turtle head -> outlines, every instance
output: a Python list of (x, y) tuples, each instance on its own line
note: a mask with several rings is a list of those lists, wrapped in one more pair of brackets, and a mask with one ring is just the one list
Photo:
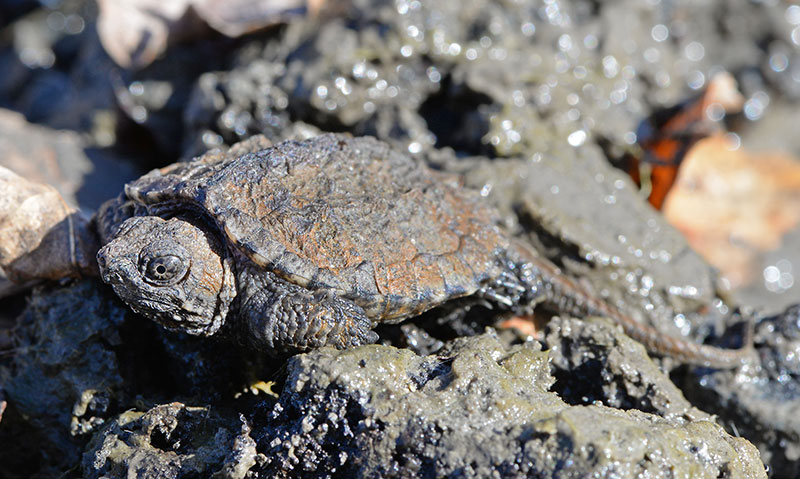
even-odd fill
[(181, 218), (164, 219), (153, 216), (135, 216), (125, 221), (118, 230), (114, 238), (98, 252), (97, 259), (102, 279), (136, 312), (155, 320), (167, 328), (205, 336), (213, 334), (221, 327), (235, 293), (233, 274), (230, 265), (217, 241), (209, 232)]

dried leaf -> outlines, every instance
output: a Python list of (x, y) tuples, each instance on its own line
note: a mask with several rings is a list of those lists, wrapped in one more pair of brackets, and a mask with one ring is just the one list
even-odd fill
[(497, 327), (501, 329), (515, 329), (524, 335), (535, 338), (541, 338), (541, 332), (544, 328), (543, 324), (547, 321), (540, 318), (528, 316), (512, 316), (500, 322)]
[(726, 72), (720, 72), (713, 77), (704, 91), (699, 95), (673, 107), (657, 112), (639, 127), (639, 141), (643, 154), (641, 159), (632, 158), (629, 171), (635, 182), (640, 185), (647, 180), (649, 192), (648, 201), (657, 209), (661, 209), (665, 198), (676, 179), (679, 167), (687, 151), (699, 140), (719, 131), (718, 121), (726, 114), (741, 110), (744, 100), (738, 89), (737, 84), (733, 76)]
[(723, 272), (734, 288), (752, 279), (755, 255), (761, 252), (778, 248), (785, 233), (800, 224), (800, 161), (785, 154), (773, 153), (754, 155), (735, 147), (734, 143), (722, 134), (699, 141), (686, 155), (673, 188), (665, 200), (663, 211), (666, 218), (685, 234), (692, 247)]

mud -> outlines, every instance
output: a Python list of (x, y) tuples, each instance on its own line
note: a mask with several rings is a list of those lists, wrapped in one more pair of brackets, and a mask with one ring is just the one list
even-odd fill
[[(10, 477), (26, 477), (35, 471), (42, 477), (58, 475), (76, 465), (82, 451), (81, 438), (85, 441), (95, 428), (114, 414), (125, 382), (114, 350), (123, 341), (118, 329), (127, 313), (113, 304), (107, 291), (98, 290), (96, 282), (86, 282), (71, 288), (51, 291), (45, 296), (34, 293), (27, 308), (19, 318), (13, 345), (15, 354), (11, 361), (5, 362), (0, 377), (12, 408), (6, 412), (0, 433), (4, 447), (0, 449), (3, 464), (11, 465), (3, 472)], [(26, 432), (14, 439), (14, 430), (6, 429), (7, 421), (16, 424), (11, 428), (22, 427)]]
[(254, 370), (269, 373), (261, 357), (244, 361), (238, 352), (218, 343), (198, 341), (194, 338), (165, 332), (145, 319), (135, 315), (98, 280), (77, 281), (61, 287), (43, 286), (33, 291), (12, 332), (11, 357), (7, 353), (0, 356), (0, 379), (8, 404), (0, 429), (0, 461), (4, 477), (54, 477), (76, 468), (88, 440), (118, 414), (130, 409), (143, 409), (191, 397), (208, 405), (236, 395), (255, 374)]
[[(728, 436), (709, 416), (690, 407), (664, 375), (651, 366), (650, 386), (674, 401), (671, 412), (646, 413), (629, 406), (623, 410), (598, 404), (570, 406), (551, 390), (556, 380), (550, 373), (547, 354), (535, 342), (508, 346), (492, 333), (453, 341), (435, 356), (418, 356), (411, 351), (384, 346), (366, 346), (347, 351), (324, 349), (292, 358), (287, 366), (287, 381), (276, 405), (258, 405), (253, 418), (234, 430), (212, 410), (175, 403), (156, 407), (144, 413), (125, 412), (91, 440), (82, 464), (87, 478), (133, 470), (139, 474), (177, 477), (190, 473), (216, 477), (244, 477), (243, 470), (260, 477), (529, 477), (582, 477), (613, 474), (617, 477), (690, 477), (765, 477), (754, 447), (746, 441)], [(610, 338), (611, 347), (597, 347), (595, 361), (608, 361), (613, 354), (649, 363), (643, 350), (605, 324), (595, 325), (594, 335)], [(570, 341), (564, 328), (552, 334), (553, 341)], [(627, 343), (629, 347), (620, 353), (616, 343)], [(621, 382), (636, 382), (618, 374)]]
[(249, 434), (251, 429), (242, 418), (240, 430), (229, 430), (230, 426), (236, 424), (236, 418), (221, 415), (207, 407), (189, 407), (177, 402), (154, 407), (146, 412), (127, 411), (114, 419), (89, 442), (82, 463), (85, 478), (128, 477), (131, 472), (137, 477), (169, 478), (186, 477), (208, 477), (232, 479), (244, 479), (248, 470), (256, 464), (256, 456), (263, 462), (263, 456), (257, 456), (255, 443)]
[[(738, 469), (736, 456), (756, 458), (754, 450), (744, 441), (725, 438), (718, 443), (720, 428), (705, 420), (692, 421), (670, 420), (637, 411), (626, 412), (598, 405), (568, 406), (554, 391), (546, 352), (541, 352), (536, 342), (508, 347), (492, 334), (453, 341), (435, 356), (420, 357), (410, 352), (375, 345), (348, 352), (325, 350), (296, 357), (289, 363), (289, 376), (278, 404), (268, 413), (277, 431), (257, 438), (258, 443), (269, 445), (265, 472), (275, 477), (317, 477), (335, 473), (345, 477), (486, 477), (494, 474), (503, 477), (582, 477), (610, 474), (631, 478), (643, 473), (662, 478), (675, 472), (714, 476), (727, 467), (732, 476), (758, 477), (760, 467)], [(673, 441), (684, 442), (691, 437), (715, 451), (722, 463), (699, 465), (704, 461), (685, 448), (668, 446)], [(628, 436), (620, 443), (607, 434), (611, 428)], [(671, 466), (680, 463), (685, 471), (670, 471)], [(670, 449), (676, 456), (659, 456)], [(662, 374), (660, 383), (668, 382)]]
[(755, 343), (761, 359), (761, 367), (753, 373), (743, 376), (716, 372), (689, 378), (681, 385), (687, 396), (694, 403), (718, 404), (716, 408), (708, 410), (719, 416), (719, 421), (755, 443), (759, 447), (763, 460), (773, 468), (775, 477), (792, 477), (800, 473), (800, 424), (796, 412), (800, 394), (800, 359), (797, 354), (800, 347), (800, 335), (797, 330), (800, 325), (800, 307), (796, 305), (779, 314), (766, 318), (759, 323), (755, 333)]

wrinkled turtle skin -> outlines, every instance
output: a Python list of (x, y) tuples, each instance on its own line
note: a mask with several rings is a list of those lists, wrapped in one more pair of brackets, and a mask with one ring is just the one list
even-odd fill
[(123, 194), (103, 206), (95, 218), (102, 247), (97, 256), (102, 277), (131, 308), (169, 328), (206, 336), (215, 334), (222, 326), (259, 349), (295, 351), (329, 345), (344, 348), (378, 340), (372, 329), (379, 322), (399, 322), (455, 298), (475, 295), (512, 308), (528, 308), (542, 301), (557, 313), (607, 315), (622, 325), (626, 332), (653, 351), (690, 362), (719, 366), (739, 365), (748, 350), (724, 350), (668, 337), (638, 322), (591, 295), (558, 271), (557, 267), (499, 229), (498, 215), (476, 192), (463, 188), (458, 177), (438, 172), (372, 138), (356, 138), (330, 134), (303, 141), (288, 141), (270, 148), (264, 137), (255, 137), (223, 153), (211, 152), (191, 162), (175, 164), (152, 172), (127, 185)]

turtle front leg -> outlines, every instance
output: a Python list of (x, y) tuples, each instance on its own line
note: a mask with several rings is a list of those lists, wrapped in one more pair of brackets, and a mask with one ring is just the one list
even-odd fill
[(279, 350), (307, 350), (328, 345), (341, 349), (375, 342), (379, 337), (372, 329), (372, 322), (358, 306), (324, 291), (313, 292), (288, 282), (271, 273), (260, 271), (247, 271), (240, 275), (238, 298), (240, 302), (237, 319), (239, 332), (245, 336), (245, 340), (257, 347)]

